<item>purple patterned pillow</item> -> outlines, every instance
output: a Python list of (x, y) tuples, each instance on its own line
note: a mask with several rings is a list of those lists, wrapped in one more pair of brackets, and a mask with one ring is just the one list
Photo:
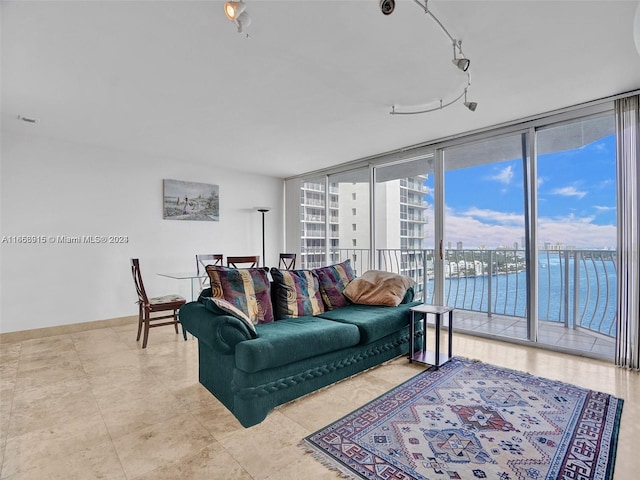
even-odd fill
[(272, 268), (270, 272), (273, 279), (273, 290), (274, 314), (277, 319), (316, 315), (325, 311), (324, 305), (320, 292), (318, 279), (311, 270), (283, 270), (276, 268)]
[(268, 323), (274, 321), (271, 299), (269, 279), (265, 270), (258, 268), (239, 269), (220, 266), (207, 265), (206, 270), (211, 280), (212, 297), (221, 298), (229, 302), (246, 314), (253, 323)]
[(341, 263), (313, 270), (319, 280), (321, 294), (326, 306), (328, 310), (339, 308), (347, 305), (351, 302), (343, 295), (343, 291), (349, 282), (356, 278), (349, 259)]

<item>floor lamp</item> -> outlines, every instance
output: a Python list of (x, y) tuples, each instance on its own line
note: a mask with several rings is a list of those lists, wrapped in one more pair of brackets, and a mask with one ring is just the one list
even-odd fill
[(271, 210), (267, 207), (256, 207), (256, 210), (260, 212), (262, 215), (262, 266), (265, 267), (265, 213)]

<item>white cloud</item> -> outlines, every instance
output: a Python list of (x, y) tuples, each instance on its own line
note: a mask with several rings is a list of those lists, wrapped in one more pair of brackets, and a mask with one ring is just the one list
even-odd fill
[(588, 194), (587, 192), (578, 190), (572, 186), (568, 186), (566, 187), (558, 188), (551, 191), (552, 195), (553, 194), (564, 196), (573, 196), (577, 197), (581, 199)]
[(460, 214), (467, 217), (473, 217), (478, 219), (491, 221), (496, 223), (516, 225), (524, 225), (524, 219), (523, 214), (497, 211), (486, 209), (481, 209), (473, 207)]
[[(512, 247), (516, 241), (521, 249), (523, 245), (523, 239), (525, 235), (523, 214), (507, 213), (483, 209), (471, 208), (464, 212), (458, 212), (448, 208), (445, 223), (446, 227), (446, 242), (450, 242), (454, 245), (460, 240), (465, 248), (477, 248), (481, 246), (491, 249), (501, 246)], [(616, 242), (616, 225), (597, 225), (592, 223), (594, 216), (580, 217), (572, 214), (567, 216), (540, 218), (538, 224), (539, 244), (549, 243), (575, 246), (579, 248), (615, 248)]]
[(496, 181), (509, 185), (514, 177), (513, 166), (509, 165), (494, 175), (487, 177), (488, 179)]
[(499, 245), (513, 246), (514, 241), (520, 243), (524, 233), (524, 229), (511, 226), (493, 225), (487, 224), (473, 218), (465, 217), (452, 217), (446, 219), (446, 240), (454, 244), (459, 241), (463, 242), (463, 248), (476, 248), (480, 246), (484, 246), (488, 248), (495, 248)]
[(574, 245), (579, 248), (599, 248), (610, 247), (615, 248), (616, 244), (616, 229), (615, 225), (598, 225), (591, 223), (585, 219), (579, 219), (575, 222), (569, 223), (555, 219), (540, 219), (538, 224), (540, 244), (547, 242), (558, 243), (565, 245)]
[(615, 210), (615, 207), (605, 206), (594, 205), (593, 207), (597, 210), (598, 213), (602, 213)]
[(548, 217), (544, 217), (539, 221), (549, 221), (553, 222), (557, 224), (589, 224), (594, 220), (595, 216), (578, 217), (573, 213), (564, 216)]
[(606, 152), (609, 150), (607, 144), (604, 142), (600, 142), (598, 143), (597, 143), (592, 146), (594, 150), (601, 152)]

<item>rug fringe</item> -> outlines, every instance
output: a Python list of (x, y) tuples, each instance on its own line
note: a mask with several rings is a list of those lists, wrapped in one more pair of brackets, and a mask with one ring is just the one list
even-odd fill
[(316, 448), (304, 439), (297, 444), (306, 452), (310, 454), (319, 462), (327, 468), (338, 473), (340, 477), (350, 480), (362, 480), (362, 477), (356, 475), (345, 467), (341, 465), (324, 453)]

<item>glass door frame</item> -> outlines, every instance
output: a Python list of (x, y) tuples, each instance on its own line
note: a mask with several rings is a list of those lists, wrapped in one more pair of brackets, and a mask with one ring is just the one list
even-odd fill
[[(538, 296), (537, 273), (537, 229), (536, 225), (537, 211), (537, 190), (534, 179), (536, 178), (536, 162), (531, 160), (535, 158), (535, 127), (531, 126), (527, 128), (516, 127), (499, 132), (489, 132), (449, 142), (445, 142), (436, 149), (434, 168), (434, 205), (436, 250), (437, 254), (434, 258), (434, 302), (440, 305), (445, 305), (445, 266), (444, 253), (446, 241), (446, 204), (445, 197), (446, 185), (445, 176), (446, 172), (444, 151), (450, 148), (472, 145), (476, 143), (517, 135), (521, 136), (521, 154), (523, 173), (524, 228), (525, 246), (526, 280), (526, 298), (527, 304), (525, 308), (527, 325), (527, 340), (536, 341), (538, 324), (537, 301)], [(519, 340), (519, 337), (508, 337), (513, 340)]]

